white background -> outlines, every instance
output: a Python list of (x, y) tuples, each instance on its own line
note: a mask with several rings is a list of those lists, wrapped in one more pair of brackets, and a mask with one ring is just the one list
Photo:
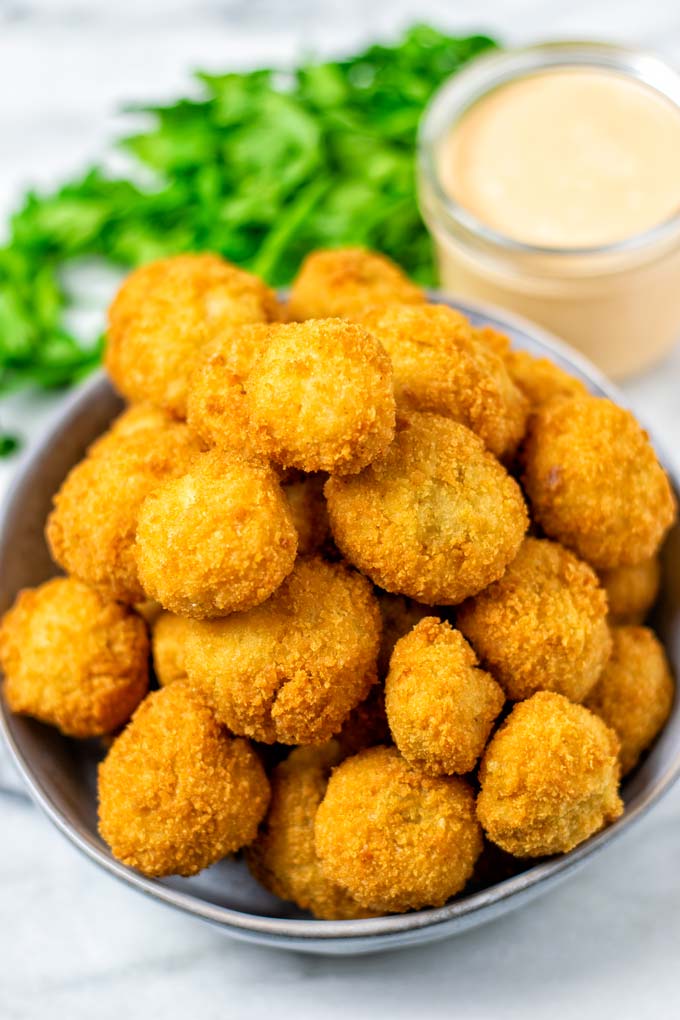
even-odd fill
[[(0, 1020), (144, 1018), (377, 1017), (452, 1017), (470, 1020), (672, 1017), (680, 1015), (676, 976), (680, 954), (680, 790), (673, 794), (635, 830), (556, 892), (496, 924), (432, 947), (355, 960), (314, 959), (244, 946), (125, 889), (80, 857), (24, 799), (0, 794)], [(659, 49), (680, 62), (680, 8), (676, 0), (487, 0), (477, 3), (416, 0), (195, 0), (0, 0), (0, 227), (27, 184), (47, 185), (100, 157), (122, 126), (116, 111), (126, 100), (170, 98), (188, 90), (192, 68), (222, 69), (290, 59), (300, 52), (343, 52), (368, 39), (389, 35), (416, 20), (429, 20), (451, 30), (487, 30), (516, 43), (554, 37), (594, 37), (623, 40)], [(661, 367), (626, 386), (628, 397), (680, 463), (679, 351)], [(31, 397), (1, 401), (2, 424), (18, 426), (29, 440), (45, 429), (55, 398)], [(0, 752), (0, 787), (17, 783)], [(0, 490), (13, 471), (12, 462), (0, 466)]]

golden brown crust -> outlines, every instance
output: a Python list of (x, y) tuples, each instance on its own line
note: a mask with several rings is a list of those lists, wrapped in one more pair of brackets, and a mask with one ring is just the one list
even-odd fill
[(309, 556), (328, 550), (332, 542), (325, 498), (323, 492), (326, 476), (322, 474), (310, 474), (297, 477), (283, 482), (283, 491), (288, 503), (298, 537), (298, 555)]
[(389, 726), (399, 751), (412, 766), (429, 775), (462, 774), (472, 771), (484, 749), (495, 721), (506, 701), (502, 689), (488, 673), (479, 668), (476, 655), (459, 631), (433, 617), (426, 617), (396, 643), (385, 685), (385, 700)]
[(194, 874), (253, 841), (269, 800), (269, 785), (261, 763), (247, 741), (232, 738), (217, 722), (211, 710), (185, 682), (178, 682), (150, 694), (136, 712), (130, 724), (116, 740), (99, 768), (99, 831), (117, 859), (149, 876)]
[(668, 719), (674, 698), (674, 682), (663, 647), (650, 629), (638, 626), (625, 626), (612, 628), (613, 644), (612, 655), (604, 671), (585, 704), (617, 733), (621, 745), (619, 755), (624, 776), (634, 768), (643, 752), (650, 746)]
[(519, 857), (536, 857), (568, 851), (621, 815), (624, 807), (618, 794), (619, 770), (617, 736), (598, 717), (582, 706), (573, 704), (561, 695), (543, 691), (518, 704), (490, 742), (481, 763), (479, 774), (481, 790), (477, 800), (477, 814), (487, 837), (503, 849)]
[(653, 557), (633, 566), (622, 566), (599, 572), (600, 580), (607, 594), (610, 623), (617, 625), (633, 625), (643, 623), (657, 598), (661, 579), (661, 568), (658, 556)]
[(245, 382), (246, 404), (254, 446), (282, 467), (295, 467), (305, 471), (325, 471), (344, 474), (358, 472), (386, 450), (394, 434), (395, 406), (390, 359), (378, 341), (358, 325), (332, 318), (271, 327), (268, 342), (263, 346)]
[(524, 484), (536, 520), (549, 536), (560, 541), (598, 569), (641, 563), (655, 554), (676, 515), (676, 504), (667, 476), (659, 464), (648, 438), (631, 413), (604, 398), (584, 397), (554, 399), (537, 411), (531, 420), (524, 452)]
[(245, 853), (248, 865), (254, 877), (275, 895), (292, 902), (321, 919), (352, 919), (371, 916), (371, 912), (362, 907), (341, 887), (325, 878), (318, 863), (314, 841), (314, 821), (317, 809), (325, 793), (331, 768), (342, 759), (340, 745), (331, 741), (325, 744), (298, 748), (274, 769), (271, 778), (272, 795), (269, 810), (256, 840)]
[(268, 602), (248, 612), (201, 624), (201, 640), (190, 644), (186, 665), (190, 679), (204, 689), (220, 718), (233, 732), (267, 743), (309, 744), (326, 740), (338, 731), (351, 710), (365, 697), (376, 678), (376, 661), (380, 635), (379, 611), (368, 581), (340, 564), (330, 564), (315, 558), (298, 560), (294, 570)]
[(554, 397), (566, 397), (587, 395), (587, 389), (580, 380), (570, 375), (553, 362), (546, 358), (538, 358), (523, 350), (508, 350), (504, 356), (505, 365), (516, 386), (522, 391), (528, 400), (532, 410), (536, 410)]
[(422, 290), (410, 281), (396, 264), (383, 255), (360, 248), (349, 248), (314, 252), (307, 256), (292, 287), (287, 313), (290, 319), (299, 321), (316, 318), (337, 317), (353, 319), (368, 307), (396, 302), (419, 304), (426, 300)]
[(431, 604), (456, 604), (496, 580), (517, 552), (529, 522), (519, 487), (473, 433), (458, 423), (437, 415), (413, 413), (399, 417), (395, 439), (385, 456), (358, 475), (347, 478), (330, 478), (325, 489), (334, 540), (347, 558), (382, 588)]
[(445, 305), (391, 305), (369, 310), (360, 320), (385, 347), (392, 361), (397, 407), (407, 410), (437, 413), (459, 422), (480, 436), (489, 450), (500, 458), (513, 455), (525, 431), (528, 407), (526, 399), (510, 378), (502, 359), (487, 346), (475, 339), (469, 321), (460, 313)]
[(572, 553), (552, 541), (527, 538), (501, 579), (459, 608), (456, 623), (476, 650), (485, 666), (502, 685), (511, 700), (523, 700), (539, 690), (554, 690), (580, 703), (598, 680), (611, 652), (611, 640), (607, 620), (607, 600), (594, 571)]
[(175, 614), (199, 618), (211, 618), (249, 609), (265, 601), (293, 569), (297, 547), (297, 536), (288, 505), (274, 473), (267, 467), (226, 456), (219, 450), (200, 455), (185, 474), (160, 486), (144, 501), (138, 516), (135, 552), (140, 581), (146, 593)]
[(11, 609), (4, 616), (0, 630), (0, 662), (5, 674), (4, 691), (10, 710), (32, 716), (59, 729), (68, 736), (87, 738), (113, 732), (125, 723), (146, 693), (148, 684), (148, 638), (143, 620), (116, 602), (105, 598), (92, 588), (72, 578), (56, 578), (36, 588), (22, 591)]
[(143, 266), (128, 276), (110, 308), (105, 365), (117, 389), (131, 401), (148, 401), (181, 418), (186, 414), (187, 384), (198, 354), (206, 343), (238, 324), (274, 320), (278, 317), (275, 294), (261, 281), (212, 253), (179, 255)]
[(152, 625), (151, 640), (154, 672), (161, 687), (187, 678), (186, 665), (186, 658), (189, 642), (200, 637), (200, 628), (196, 620), (186, 617), (178, 616), (166, 611), (162, 611)]
[(476, 327), (472, 326), (472, 334), (475, 339), (486, 346), (496, 354), (504, 358), (509, 351), (511, 342), (509, 337), (504, 333), (487, 324)]
[(391, 656), (397, 641), (411, 630), (424, 617), (433, 615), (433, 611), (428, 607), (404, 596), (395, 595), (382, 591), (377, 591), (377, 596), (382, 619), (382, 634), (380, 650), (378, 658), (378, 672), (381, 679), (385, 678), (389, 670)]
[(410, 767), (395, 748), (378, 747), (364, 751), (340, 764), (333, 772), (315, 819), (315, 845), (325, 877), (347, 889), (352, 897), (372, 911), (395, 912), (441, 905), (462, 889), (470, 877), (482, 848), (481, 832), (475, 817), (473, 792), (466, 782), (458, 777), (428, 777)]

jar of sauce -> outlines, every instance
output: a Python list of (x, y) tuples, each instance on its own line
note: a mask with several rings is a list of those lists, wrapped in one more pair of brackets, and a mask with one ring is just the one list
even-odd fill
[(621, 378), (650, 366), (680, 338), (680, 75), (659, 58), (623, 47), (583, 43), (556, 43), (496, 54), (479, 59), (439, 90), (423, 118), (419, 142), (418, 167), (421, 210), (436, 243), (442, 286), (448, 291), (494, 303), (536, 321), (581, 350), (612, 377)]

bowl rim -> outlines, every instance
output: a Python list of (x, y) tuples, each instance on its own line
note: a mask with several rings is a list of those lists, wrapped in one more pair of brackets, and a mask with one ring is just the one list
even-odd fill
[[(196, 917), (244, 940), (294, 949), (319, 948), (333, 951), (328, 943), (350, 944), (355, 949), (380, 949), (415, 941), (415, 933), (431, 928), (430, 938), (442, 937), (503, 913), (512, 899), (518, 904), (552, 887), (618, 837), (651, 808), (680, 777), (680, 747), (659, 776), (640, 793), (619, 819), (568, 853), (542, 860), (520, 873), (491, 886), (454, 899), (441, 907), (368, 919), (333, 921), (264, 916), (223, 906), (142, 875), (114, 859), (104, 844), (72, 825), (36, 777), (30, 763), (11, 731), (9, 711), (0, 697), (0, 727), (14, 763), (35, 802), (73, 845), (112, 875), (150, 897)], [(527, 320), (491, 305), (431, 291), (430, 298), (479, 317), (492, 326), (527, 338), (544, 349), (547, 356), (572, 372), (576, 370), (585, 380), (622, 406), (628, 406), (624, 396), (585, 358), (562, 341)], [(5, 536), (15, 503), (22, 498), (26, 477), (34, 463), (48, 454), (55, 439), (97, 395), (111, 385), (100, 369), (68, 396), (54, 414), (40, 440), (21, 455), (12, 480), (0, 507), (0, 534)], [(655, 449), (677, 492), (680, 487), (673, 465), (653, 435)]]

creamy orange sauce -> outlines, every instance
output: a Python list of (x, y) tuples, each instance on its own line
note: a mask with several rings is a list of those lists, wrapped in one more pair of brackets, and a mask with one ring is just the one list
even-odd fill
[(648, 86), (610, 70), (563, 68), (543, 71), (505, 84), (479, 100), (463, 114), (439, 147), (438, 172), (445, 191), (484, 224), (511, 239), (539, 246), (569, 248), (597, 246), (623, 241), (663, 223), (680, 210), (680, 110), (667, 99)]

